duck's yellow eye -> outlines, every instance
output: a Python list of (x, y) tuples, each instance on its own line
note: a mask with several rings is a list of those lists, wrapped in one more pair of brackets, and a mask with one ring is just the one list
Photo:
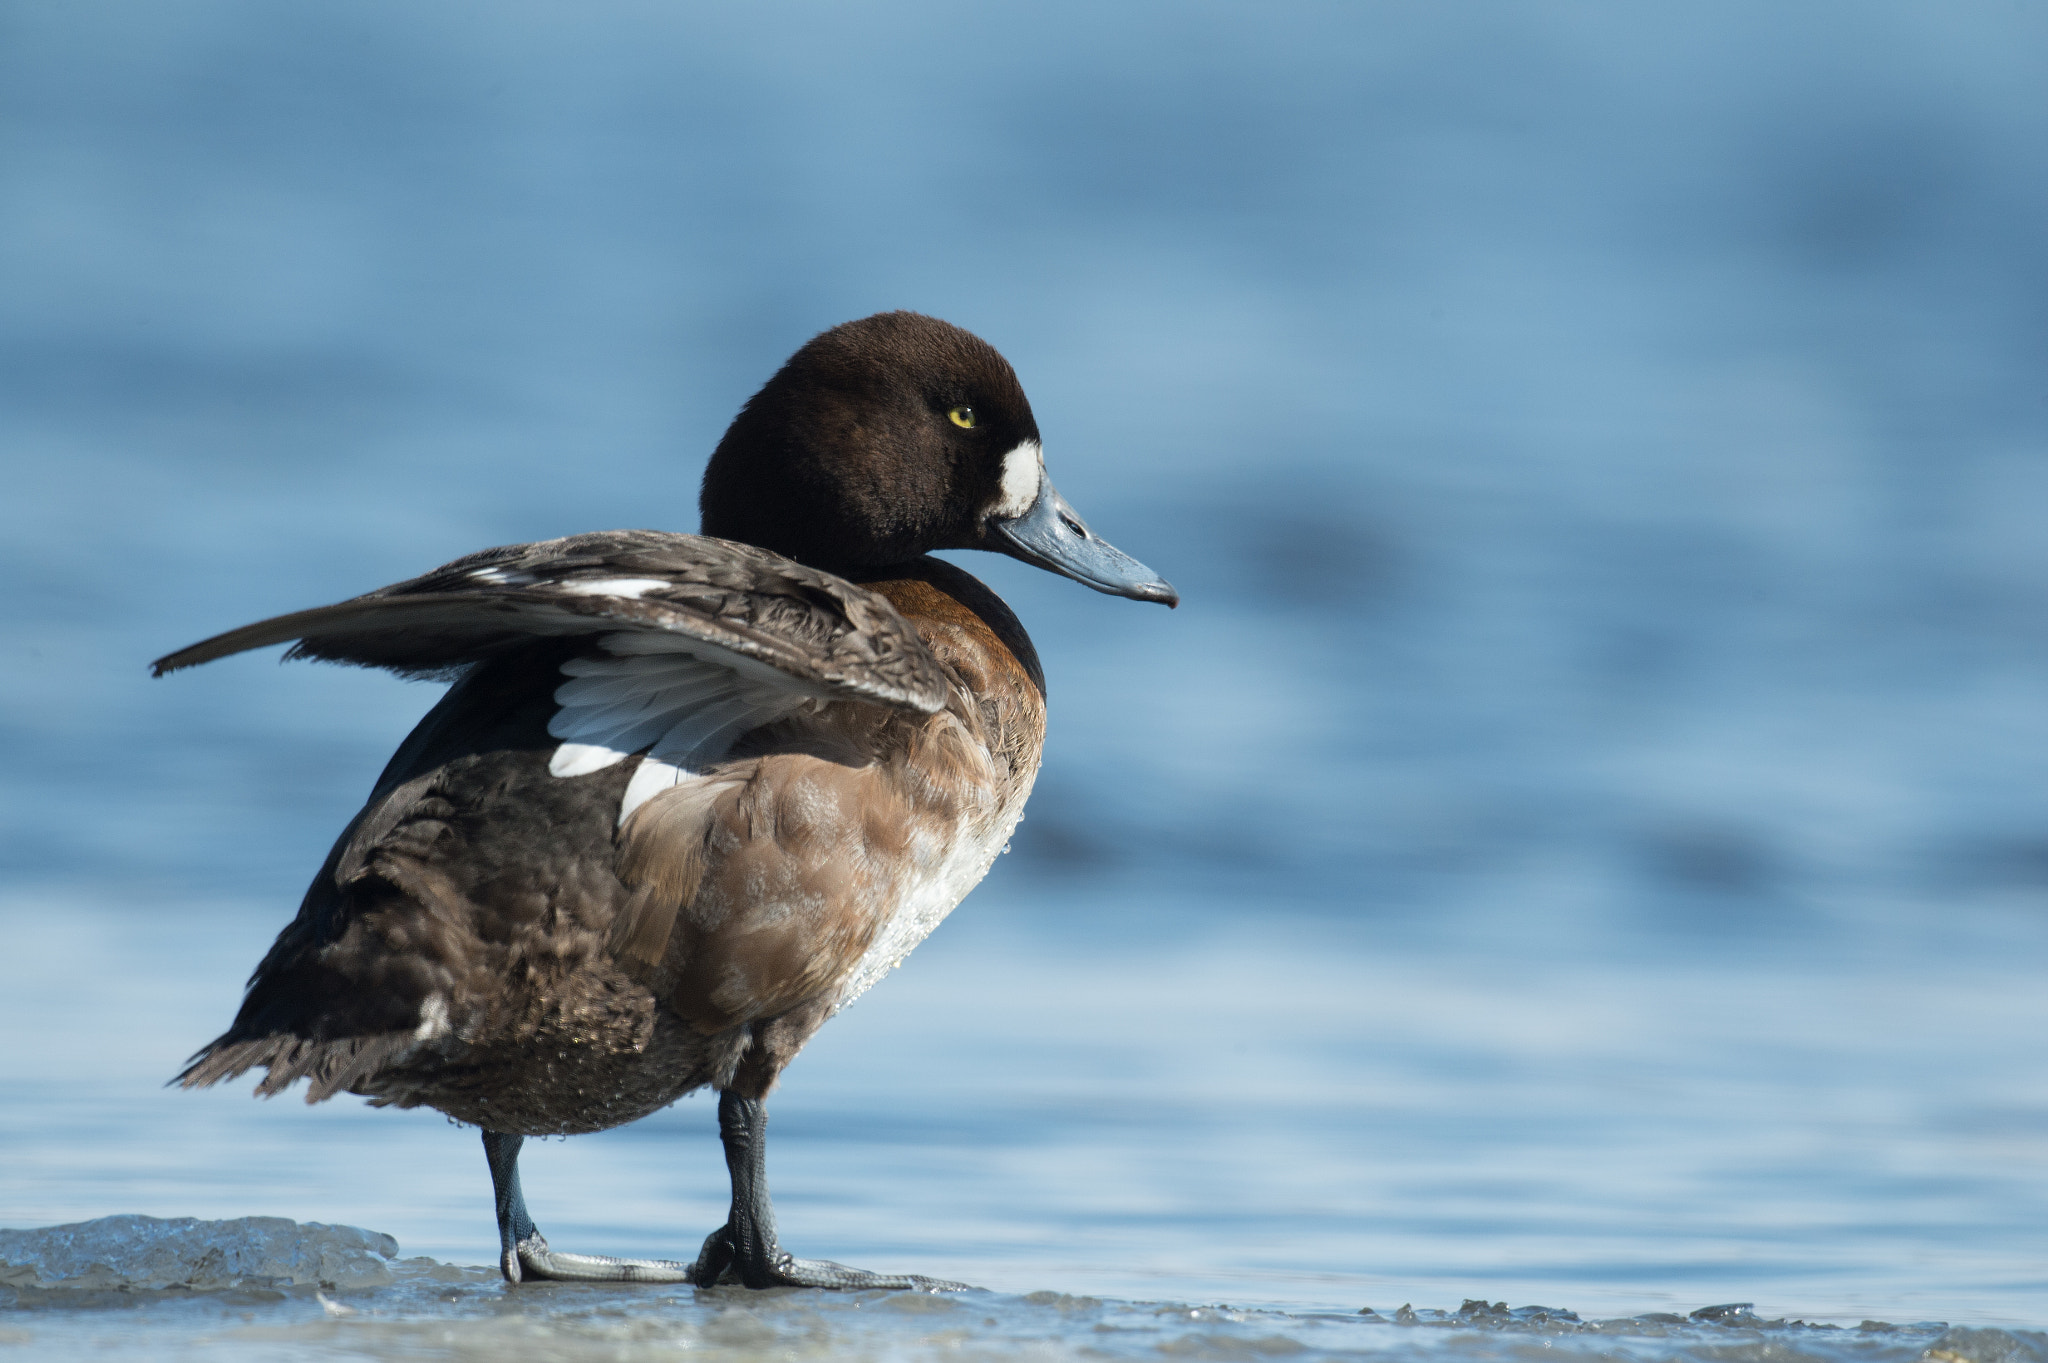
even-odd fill
[(949, 410), (947, 414), (952, 423), (963, 429), (972, 429), (977, 425), (975, 413), (971, 406), (959, 405)]

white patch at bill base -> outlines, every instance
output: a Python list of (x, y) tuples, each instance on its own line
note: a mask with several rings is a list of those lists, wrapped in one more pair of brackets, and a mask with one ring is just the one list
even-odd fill
[(1023, 515), (1036, 500), (1044, 480), (1042, 452), (1039, 442), (1027, 439), (1006, 453), (1003, 459), (999, 496), (993, 510), (998, 518), (1011, 519)]

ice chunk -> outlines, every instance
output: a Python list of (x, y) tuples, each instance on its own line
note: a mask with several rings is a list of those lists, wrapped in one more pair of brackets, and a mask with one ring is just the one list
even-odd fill
[(127, 1214), (79, 1223), (23, 1230), (0, 1230), (0, 1286), (76, 1289), (217, 1289), (235, 1286), (324, 1285), (335, 1288), (382, 1286), (394, 1279), (388, 1263), (399, 1249), (393, 1237), (348, 1226), (296, 1222), (279, 1216), (212, 1221)]

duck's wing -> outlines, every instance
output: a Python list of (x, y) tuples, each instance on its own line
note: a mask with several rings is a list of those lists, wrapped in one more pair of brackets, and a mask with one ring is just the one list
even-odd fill
[[(517, 970), (505, 954), (530, 931), (535, 893), (548, 898), (546, 958), (566, 960), (617, 937), (627, 896), (645, 901), (622, 929), (662, 938), (624, 956), (629, 971), (652, 975), (683, 898), (659, 893), (701, 873), (687, 838), (650, 846), (619, 880), (614, 829), (644, 802), (696, 778), (744, 734), (829, 700), (866, 703), (823, 708), (883, 725), (943, 710), (951, 696), (947, 674), (909, 623), (884, 597), (756, 548), (698, 536), (621, 531), (487, 551), (363, 597), (247, 626), (162, 658), (158, 674), (265, 645), (295, 641), (290, 654), (423, 675), (471, 669), (405, 742), (254, 979), (234, 1026), (197, 1055), (180, 1079), (190, 1087), (266, 1066), (265, 1094), (308, 1076), (311, 1102), (362, 1085), (422, 1047), (472, 1033)], [(669, 801), (664, 831), (674, 833), (681, 811), (714, 805)], [(556, 743), (547, 758), (534, 751), (541, 729)]]
[[(740, 689), (796, 698), (857, 700), (915, 714), (934, 713), (947, 702), (946, 676), (918, 635), (886, 599), (845, 581), (752, 546), (708, 537), (653, 531), (616, 531), (483, 550), (418, 577), (346, 601), (256, 622), (164, 656), (152, 665), (156, 676), (270, 644), (293, 642), (287, 656), (383, 668), (409, 676), (443, 676), (545, 638), (595, 634), (628, 667), (579, 679), (580, 693), (564, 698), (565, 709), (585, 710), (584, 732), (641, 706), (635, 729), (654, 722), (647, 705), (674, 710), (647, 681), (664, 670), (631, 659), (672, 659), (677, 684), (715, 669)], [(705, 706), (681, 694), (667, 698), (694, 712)]]

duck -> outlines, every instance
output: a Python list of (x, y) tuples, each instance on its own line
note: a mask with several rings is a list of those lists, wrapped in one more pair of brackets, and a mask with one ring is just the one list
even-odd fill
[[(1046, 722), (1044, 671), (1026, 630), (996, 592), (934, 550), (992, 550), (1117, 597), (1177, 606), (1171, 584), (1094, 533), (1048, 479), (1036, 417), (1008, 360), (974, 333), (927, 315), (897, 310), (846, 323), (810, 339), (745, 403), (712, 453), (700, 487), (701, 534), (624, 529), (486, 549), (390, 587), (229, 631), (156, 660), (156, 676), (281, 642), (288, 658), (358, 665), (453, 683), (397, 749), (249, 981), (234, 1020), (170, 1082), (197, 1089), (263, 1070), (254, 1092), (268, 1098), (304, 1080), (309, 1104), (350, 1092), (377, 1106), (434, 1108), (482, 1133), (506, 1281), (680, 1282), (703, 1287), (952, 1290), (962, 1283), (799, 1258), (781, 1248), (766, 1177), (766, 1097), (811, 1036), (901, 962), (980, 882), (1017, 827), (1040, 765)], [(715, 1091), (731, 1210), (689, 1262), (552, 1249), (527, 1210), (517, 1164), (525, 1138), (595, 1132), (639, 1119), (707, 1086)]]

